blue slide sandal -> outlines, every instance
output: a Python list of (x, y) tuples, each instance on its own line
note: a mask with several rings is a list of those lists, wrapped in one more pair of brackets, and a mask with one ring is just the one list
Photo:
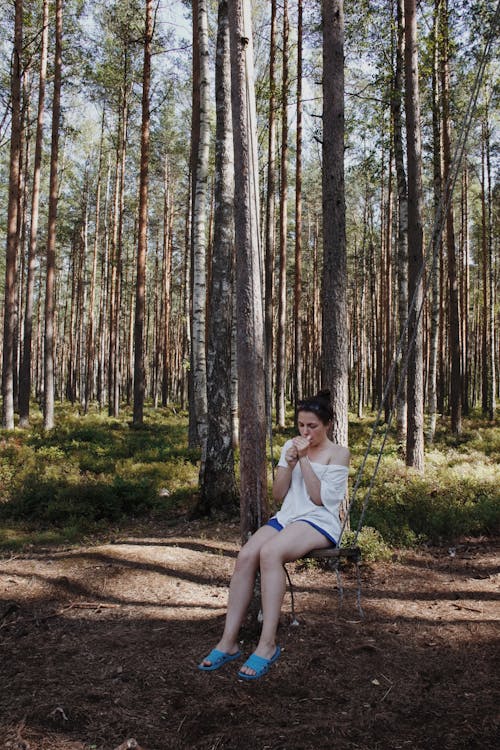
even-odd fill
[(267, 674), (271, 665), (278, 659), (281, 653), (280, 646), (277, 646), (276, 651), (270, 659), (266, 659), (255, 654), (252, 654), (243, 665), (255, 670), (255, 674), (251, 675), (238, 671), (238, 677), (247, 680), (256, 680)]
[(214, 648), (205, 658), (203, 661), (211, 661), (210, 665), (206, 666), (202, 663), (198, 665), (198, 669), (205, 671), (212, 671), (221, 667), (225, 664), (236, 659), (241, 656), (241, 652), (239, 651), (234, 654), (229, 654)]

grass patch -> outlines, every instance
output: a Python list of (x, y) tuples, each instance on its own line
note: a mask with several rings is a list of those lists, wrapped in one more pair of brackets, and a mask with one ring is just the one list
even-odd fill
[[(459, 436), (452, 436), (441, 422), (434, 444), (427, 448), (425, 456), (425, 473), (421, 474), (406, 466), (400, 455), (400, 451), (393, 434), (389, 439), (371, 495), (364, 520), (365, 525), (377, 529), (389, 544), (401, 546), (411, 546), (422, 543), (443, 544), (466, 535), (476, 536), (499, 534), (500, 527), (500, 430), (489, 426), (483, 427), (478, 417), (464, 421), (464, 432)], [(352, 511), (352, 525), (357, 526), (361, 509), (375, 465), (375, 457), (371, 456), (368, 460), (356, 503)], [(354, 460), (356, 471), (361, 461), (361, 453)]]
[(19, 546), (25, 538), (35, 538), (47, 542), (72, 541), (97, 528), (126, 519), (137, 518), (151, 512), (168, 513), (179, 501), (179, 491), (194, 493), (197, 489), (199, 452), (187, 447), (187, 416), (174, 416), (170, 409), (147, 413), (145, 426), (132, 429), (126, 415), (123, 420), (114, 420), (97, 413), (82, 416), (62, 406), (56, 416), (57, 427), (46, 434), (39, 423), (29, 430), (4, 434), (0, 449), (0, 477), (2, 490), (0, 497), (0, 546)]

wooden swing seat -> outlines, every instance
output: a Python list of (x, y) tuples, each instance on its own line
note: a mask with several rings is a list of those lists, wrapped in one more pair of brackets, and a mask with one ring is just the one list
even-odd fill
[(315, 549), (310, 551), (305, 557), (306, 558), (334, 560), (346, 559), (347, 560), (356, 563), (361, 561), (361, 552), (359, 547), (333, 547), (335, 548)]
[[(343, 588), (340, 575), (339, 563), (343, 559), (356, 565), (358, 583), (356, 595), (358, 610), (362, 619), (364, 615), (361, 605), (361, 588), (359, 570), (359, 564), (361, 561), (361, 552), (359, 547), (336, 547), (334, 548), (315, 549), (311, 551), (301, 559), (311, 559), (326, 560), (335, 571), (337, 576), (337, 580), (339, 597), (339, 607), (341, 607), (343, 602)], [(298, 625), (295, 610), (295, 600), (293, 584), (285, 564), (284, 568), (288, 582), (291, 598), (291, 607), (292, 625)]]

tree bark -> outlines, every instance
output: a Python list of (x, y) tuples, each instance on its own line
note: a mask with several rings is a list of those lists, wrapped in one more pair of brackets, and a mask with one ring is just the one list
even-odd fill
[(324, 245), (322, 327), (322, 385), (330, 388), (333, 410), (332, 440), (342, 445), (347, 445), (348, 439), (348, 324), (347, 301), (347, 272), (345, 212), (344, 155), (344, 21), (342, 0), (322, 0), (323, 42), (323, 241)]
[(253, 50), (250, 14), (247, 0), (230, 0), (228, 5), (231, 41), (231, 77), (235, 170), (235, 219), (237, 320), (237, 346), (240, 430), (240, 495), (241, 533), (243, 541), (267, 519), (268, 511), (266, 465), (265, 402), (263, 320), (259, 241), (259, 206), (257, 140), (253, 70)]
[(199, 63), (200, 67), (199, 92), (200, 100), (200, 135), (197, 152), (195, 182), (195, 191), (193, 197), (193, 291), (192, 326), (193, 396), (196, 416), (197, 436), (202, 452), (200, 476), (203, 476), (204, 457), (206, 448), (207, 420), (206, 345), (206, 260), (207, 242), (206, 233), (208, 170), (210, 135), (209, 105), (209, 58), (207, 0), (198, 0)]
[(207, 389), (209, 405), (206, 460), (197, 512), (206, 515), (216, 511), (232, 515), (239, 509), (234, 468), (233, 440), (231, 410), (231, 359), (234, 267), (234, 157), (232, 131), (230, 47), (227, 0), (219, 0), (216, 63), (216, 133), (214, 233), (208, 322)]
[(423, 302), (423, 240), (422, 207), (421, 144), (418, 70), (417, 26), (416, 21), (416, 0), (405, 0), (405, 99), (408, 173), (408, 196), (409, 296), (410, 304), (408, 334), (409, 349), (408, 356), (408, 419), (406, 464), (422, 471), (424, 467), (423, 412), (423, 326), (421, 313)]
[(288, 100), (289, 78), (289, 60), (288, 39), (289, 35), (288, 2), (284, 0), (283, 7), (282, 71), (281, 110), (282, 114), (281, 147), (280, 212), (279, 235), (279, 279), (278, 302), (276, 381), (276, 424), (282, 429), (285, 425), (285, 396), (286, 362), (287, 274), (287, 236), (288, 214), (287, 198), (288, 186)]

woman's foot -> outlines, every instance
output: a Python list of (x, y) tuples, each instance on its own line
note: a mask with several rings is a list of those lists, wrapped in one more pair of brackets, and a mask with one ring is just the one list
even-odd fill
[(217, 669), (226, 663), (240, 657), (240, 652), (237, 644), (227, 644), (221, 641), (216, 646), (199, 665), (199, 669), (206, 671), (211, 671)]
[[(278, 645), (270, 657), (264, 657), (259, 655), (256, 650), (247, 660), (238, 673), (238, 675), (241, 679), (250, 680), (255, 680), (267, 674), (271, 665), (278, 659), (281, 653), (281, 649)], [(268, 649), (261, 649), (264, 650), (268, 653)]]
[[(257, 657), (270, 665), (280, 656), (280, 647), (273, 644), (259, 644), (252, 655)], [(239, 674), (241, 675), (245, 675), (256, 678), (257, 676), (261, 676), (260, 671), (257, 666), (255, 668), (251, 666), (246, 662), (241, 668)], [(251, 657), (247, 661), (251, 661), (252, 657)], [(268, 669), (261, 673), (264, 674)], [(262, 663), (256, 662), (260, 665)]]

